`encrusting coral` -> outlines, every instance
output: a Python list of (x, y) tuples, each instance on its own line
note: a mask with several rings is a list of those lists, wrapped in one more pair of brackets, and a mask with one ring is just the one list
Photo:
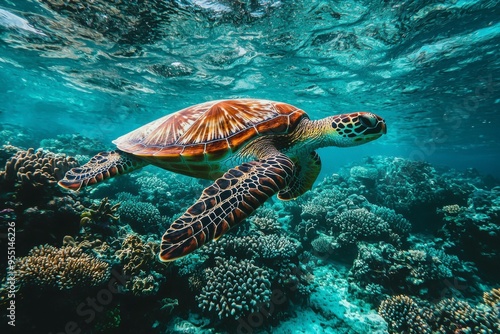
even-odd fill
[(270, 275), (268, 271), (255, 265), (254, 261), (250, 260), (242, 260), (238, 261), (234, 258), (226, 259), (217, 256), (215, 266), (208, 268), (204, 271), (206, 284), (202, 288), (200, 293), (196, 298), (201, 309), (216, 318), (222, 319), (229, 318), (236, 319), (243, 315), (257, 311), (264, 305), (267, 305), (271, 299), (271, 288)]
[(48, 245), (42, 245), (31, 250), (27, 256), (18, 258), (16, 262), (16, 273), (21, 286), (30, 285), (42, 288), (52, 287), (62, 290), (76, 288), (74, 287), (83, 288), (104, 284), (108, 279), (110, 275), (110, 268), (109, 264), (83, 252), (81, 248), (69, 246), (58, 248)]

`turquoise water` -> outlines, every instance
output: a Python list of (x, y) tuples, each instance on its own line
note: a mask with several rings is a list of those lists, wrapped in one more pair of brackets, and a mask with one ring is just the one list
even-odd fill
[[(156, 258), (131, 276), (139, 278), (112, 297), (112, 301), (90, 321), (76, 311), (80, 302), (104, 289), (110, 276), (97, 283), (63, 289), (57, 284), (41, 294), (35, 291), (45, 283), (31, 279), (32, 287), (21, 287), (16, 297), (17, 328), (24, 333), (59, 333), (72, 320), (82, 332), (154, 332), (169, 333), (257, 331), (279, 333), (310, 332), (318, 333), (405, 332), (387, 326), (388, 316), (376, 311), (383, 300), (398, 294), (409, 295), (422, 308), (439, 304), (444, 297), (459, 297), (474, 306), (481, 301), (483, 292), (498, 287), (500, 277), (491, 270), (499, 261), (498, 183), (500, 160), (500, 57), (500, 6), (498, 1), (246, 1), (179, 0), (117, 1), (0, 0), (0, 137), (2, 146), (0, 169), (17, 152), (38, 148), (75, 157), (81, 165), (96, 152), (113, 148), (112, 140), (150, 121), (189, 106), (211, 100), (232, 98), (260, 98), (286, 102), (305, 110), (312, 119), (361, 110), (371, 111), (386, 119), (388, 134), (369, 144), (345, 149), (327, 148), (319, 150), (324, 166), (314, 189), (295, 204), (282, 205), (275, 197), (267, 203), (267, 219), (281, 224), (280, 230), (264, 234), (297, 241), (298, 254), (282, 255), (282, 262), (242, 251), (214, 250), (166, 269), (155, 267)], [(61, 248), (65, 236), (70, 235), (78, 243), (88, 239), (95, 246), (84, 248), (84, 253), (110, 264), (108, 269), (123, 272), (127, 262), (121, 245), (133, 231), (145, 242), (157, 242), (168, 225), (195, 201), (207, 183), (181, 177), (151, 167), (77, 195), (68, 195), (46, 179), (23, 190), (23, 180), (5, 178), (1, 192), (2, 228), (16, 222), (17, 258), (25, 258), (32, 248), (43, 244)], [(403, 216), (413, 228), (392, 254), (386, 248), (370, 251), (391, 254), (388, 266), (412, 267), (401, 252), (432, 248), (448, 269), (425, 270), (428, 278), (403, 276), (386, 281), (375, 274), (364, 285), (354, 265), (368, 246), (355, 242), (355, 247), (325, 258), (313, 258), (320, 238), (339, 238), (338, 221), (333, 216), (342, 214), (341, 204), (353, 195), (363, 196), (367, 203), (347, 208), (352, 211), (365, 209), (392, 224), (377, 208), (383, 207)], [(248, 311), (220, 317), (202, 306), (208, 293), (193, 281), (206, 283), (224, 267), (250, 266), (247, 260), (268, 273), (264, 291), (285, 290), (285, 266), (308, 267), (294, 277), (304, 286), (300, 293), (286, 293), (286, 303), (280, 304), (265, 294), (256, 302), (277, 306), (273, 314), (249, 325)], [(110, 218), (92, 218), (93, 224), (80, 226), (80, 219), (105, 197), (120, 207), (118, 225)], [(247, 224), (225, 239), (239, 243), (258, 234), (258, 224)], [(132, 284), (153, 284), (150, 293), (133, 293)], [(393, 241), (378, 234), (360, 240), (364, 243)], [(467, 272), (451, 256), (480, 268)], [(106, 252), (95, 245), (96, 235), (112, 248)], [(404, 278), (425, 281), (402, 289)], [(48, 304), (63, 315), (59, 317), (44, 310)], [(435, 332), (439, 319), (426, 319)], [(456, 328), (451, 325), (438, 333), (452, 333)], [(302, 231), (313, 226), (315, 231), (311, 236)], [(443, 207), (457, 204), (456, 213)], [(76, 295), (74, 304), (65, 301)], [(365, 296), (371, 290), (376, 299)]]

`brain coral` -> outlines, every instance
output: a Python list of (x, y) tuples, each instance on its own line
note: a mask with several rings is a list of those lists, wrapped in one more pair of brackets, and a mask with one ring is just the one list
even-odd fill
[(220, 319), (231, 318), (236, 319), (245, 314), (258, 311), (261, 306), (269, 303), (271, 296), (271, 289), (270, 276), (269, 272), (255, 265), (253, 261), (245, 260), (238, 261), (234, 258), (226, 259), (217, 257), (215, 266), (205, 269), (205, 278), (206, 282), (196, 299), (201, 309), (211, 315)]
[(83, 287), (98, 286), (106, 282), (109, 278), (110, 272), (108, 263), (104, 262), (85, 253), (79, 248), (69, 246), (58, 248), (48, 245), (43, 245), (34, 248), (29, 252), (28, 256), (19, 258), (16, 262), (16, 271), (19, 282), (23, 285), (35, 285), (39, 287), (54, 287), (62, 290), (77, 287)]

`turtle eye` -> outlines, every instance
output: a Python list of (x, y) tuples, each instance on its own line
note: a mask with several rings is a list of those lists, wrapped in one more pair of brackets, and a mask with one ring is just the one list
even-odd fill
[(359, 115), (358, 118), (361, 124), (366, 127), (371, 128), (375, 126), (377, 121), (376, 120), (376, 119), (369, 114), (367, 115)]

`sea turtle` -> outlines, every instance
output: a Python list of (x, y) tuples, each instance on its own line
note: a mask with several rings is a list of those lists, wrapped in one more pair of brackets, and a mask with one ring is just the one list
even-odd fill
[(314, 151), (321, 147), (332, 146), (345, 147), (359, 145), (376, 139), (386, 133), (386, 124), (382, 118), (370, 112), (357, 112), (332, 116), (319, 120), (311, 120), (303, 110), (285, 103), (255, 99), (234, 99), (213, 101), (195, 105), (158, 119), (114, 140), (117, 150), (99, 153), (83, 166), (71, 169), (59, 183), (62, 187), (75, 190), (94, 184), (117, 175), (127, 173), (150, 164), (178, 173), (215, 181), (205, 189), (198, 200), (179, 218), (172, 223), (163, 236), (159, 256), (161, 261), (172, 261), (188, 254), (209, 241), (216, 239), (246, 218), (276, 192), (280, 200), (288, 200), (296, 198), (311, 188), (321, 169), (320, 156)]

